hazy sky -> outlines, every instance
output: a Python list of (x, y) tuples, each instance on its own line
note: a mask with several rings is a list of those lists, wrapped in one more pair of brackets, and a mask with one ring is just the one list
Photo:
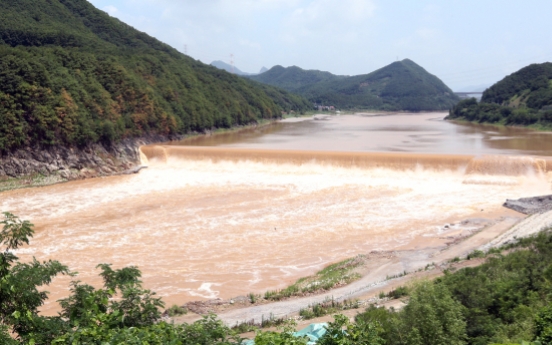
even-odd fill
[(409, 58), (440, 78), (454, 90), (492, 83), (528, 64), (552, 61), (552, 0), (546, 0), (268, 0), (89, 0), (94, 5), (132, 26), (153, 36), (187, 54), (206, 63), (219, 60), (229, 63), (233, 53), (235, 66), (246, 72), (257, 72), (264, 66), (269, 68), (275, 65), (291, 66), (328, 71), (335, 74), (353, 75), (369, 73), (398, 59)]

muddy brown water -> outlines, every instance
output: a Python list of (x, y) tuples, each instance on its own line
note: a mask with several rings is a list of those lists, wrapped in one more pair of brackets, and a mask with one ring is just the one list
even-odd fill
[[(134, 264), (142, 270), (144, 285), (158, 293), (169, 305), (193, 300), (218, 297), (225, 298), (282, 287), (335, 261), (373, 250), (417, 247), (447, 233), (444, 224), (457, 223), (462, 220), (500, 214), (504, 200), (549, 193), (552, 162), (551, 134), (514, 129), (455, 124), (438, 120), (443, 114), (375, 116), (344, 116), (316, 121), (289, 122), (217, 136), (201, 137), (168, 145), (154, 145), (142, 148), (144, 160), (150, 167), (136, 175), (101, 178), (0, 193), (0, 210), (12, 212), (35, 223), (37, 232), (30, 245), (16, 252), (23, 259), (57, 259), (79, 272), (78, 280), (99, 285), (97, 263), (112, 263), (116, 268)], [(48, 315), (57, 312), (56, 300), (66, 295), (69, 278), (60, 278), (48, 288), (52, 296), (43, 309)]]

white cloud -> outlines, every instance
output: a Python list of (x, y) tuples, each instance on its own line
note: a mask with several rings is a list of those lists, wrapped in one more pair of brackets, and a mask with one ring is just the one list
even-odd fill
[[(261, 66), (282, 65), (297, 65), (304, 68), (325, 70), (340, 74), (354, 74), (367, 73), (395, 60), (397, 56), (410, 58), (438, 75), (446, 75), (449, 70), (467, 69), (480, 64), (495, 66), (497, 61), (503, 61), (500, 65), (508, 65), (506, 61), (540, 62), (529, 57), (542, 54), (542, 60), (551, 60), (552, 48), (541, 43), (548, 39), (546, 35), (552, 28), (552, 23), (546, 15), (552, 11), (552, 2), (541, 0), (539, 6), (525, 6), (521, 3), (510, 6), (497, 6), (498, 0), (479, 3), (477, 11), (461, 2), (436, 0), (414, 1), (404, 0), (143, 0), (88, 0), (99, 8), (129, 24), (156, 37), (182, 51), (186, 44), (188, 54), (205, 62), (216, 60), (228, 61), (231, 52), (240, 70), (257, 71)], [(450, 80), (452, 84), (464, 82), (476, 85), (481, 80), (471, 80), (471, 75), (462, 75), (462, 80)], [(532, 55), (533, 47), (540, 47), (541, 51)]]

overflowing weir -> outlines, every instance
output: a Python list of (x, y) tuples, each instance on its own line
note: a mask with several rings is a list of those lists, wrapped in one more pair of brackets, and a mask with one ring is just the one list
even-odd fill
[(150, 161), (155, 162), (167, 163), (173, 160), (207, 160), (214, 163), (221, 162), (245, 162), (300, 165), (305, 164), (313, 164), (343, 168), (358, 168), (369, 169), (380, 168), (398, 170), (424, 169), (437, 171), (446, 170), (463, 172), (467, 175), (507, 176), (536, 175), (545, 174), (552, 170), (552, 158), (518, 156), (482, 155), (484, 156), (405, 153), (383, 152), (344, 152), (248, 149), (213, 147), (173, 146), (152, 145), (140, 147), (143, 165), (148, 165)]

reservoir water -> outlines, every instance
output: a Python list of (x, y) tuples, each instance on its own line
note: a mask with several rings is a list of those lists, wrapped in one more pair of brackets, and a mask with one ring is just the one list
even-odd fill
[[(505, 199), (542, 195), (550, 192), (552, 149), (550, 133), (442, 122), (443, 114), (428, 114), (385, 116), (339, 116), (323, 120), (291, 121), (219, 135), (197, 137), (178, 143), (142, 147), (143, 160), (150, 167), (133, 176), (115, 176), (0, 193), (0, 210), (12, 212), (35, 223), (37, 232), (30, 245), (16, 252), (23, 259), (57, 259), (79, 273), (78, 280), (99, 285), (97, 263), (112, 263), (115, 268), (134, 264), (142, 270), (144, 285), (162, 296), (168, 305), (206, 298), (228, 298), (282, 287), (335, 261), (375, 250), (418, 249), (433, 245), (454, 229), (443, 226), (471, 218), (494, 218), (512, 213), (501, 206)], [(43, 311), (53, 314), (57, 309), (55, 301), (67, 294), (69, 278), (57, 279), (48, 289), (52, 296)]]

